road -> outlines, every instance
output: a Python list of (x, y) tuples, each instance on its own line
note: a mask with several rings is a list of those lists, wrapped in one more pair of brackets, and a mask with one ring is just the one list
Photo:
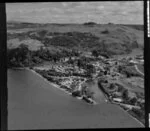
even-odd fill
[(144, 76), (144, 72), (143, 74), (138, 68), (137, 65), (134, 65), (136, 70), (138, 71), (136, 72), (138, 72)]

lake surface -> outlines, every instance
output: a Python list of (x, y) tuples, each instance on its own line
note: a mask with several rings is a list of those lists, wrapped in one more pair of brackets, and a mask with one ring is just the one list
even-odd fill
[(81, 100), (79, 100), (67, 94), (61, 90), (54, 87), (34, 73), (28, 70), (8, 70), (8, 129), (64, 129), (72, 128), (70, 129), (85, 128), (101, 128), (134, 127), (141, 127), (140, 123), (131, 117), (119, 107), (111, 104), (103, 103), (96, 105), (91, 105)]

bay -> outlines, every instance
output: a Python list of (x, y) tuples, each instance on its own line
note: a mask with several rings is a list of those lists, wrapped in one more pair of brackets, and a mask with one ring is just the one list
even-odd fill
[(63, 91), (53, 86), (34, 73), (28, 70), (10, 70), (9, 68), (8, 73), (8, 113), (8, 129), (14, 129), (12, 130), (21, 129), (66, 129), (99, 128), (110, 128), (133, 127), (143, 127), (140, 123), (116, 105), (105, 103), (100, 103), (96, 105), (91, 105), (81, 100), (79, 100), (67, 94)]

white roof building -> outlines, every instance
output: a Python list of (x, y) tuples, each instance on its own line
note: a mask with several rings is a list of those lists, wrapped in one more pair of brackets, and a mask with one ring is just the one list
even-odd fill
[(137, 64), (139, 62), (132, 60), (128, 61), (131, 63)]
[(120, 98), (114, 98), (112, 99), (116, 102), (121, 102), (124, 101)]

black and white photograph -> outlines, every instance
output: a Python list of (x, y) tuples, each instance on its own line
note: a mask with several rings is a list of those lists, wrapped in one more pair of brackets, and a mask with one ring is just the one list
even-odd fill
[(144, 1), (78, 1), (80, 2), (42, 2), (6, 3), (7, 33), (7, 71), (8, 107), (8, 130), (41, 129), (79, 129), (114, 128), (137, 128), (145, 127), (145, 106), (144, 71)]

